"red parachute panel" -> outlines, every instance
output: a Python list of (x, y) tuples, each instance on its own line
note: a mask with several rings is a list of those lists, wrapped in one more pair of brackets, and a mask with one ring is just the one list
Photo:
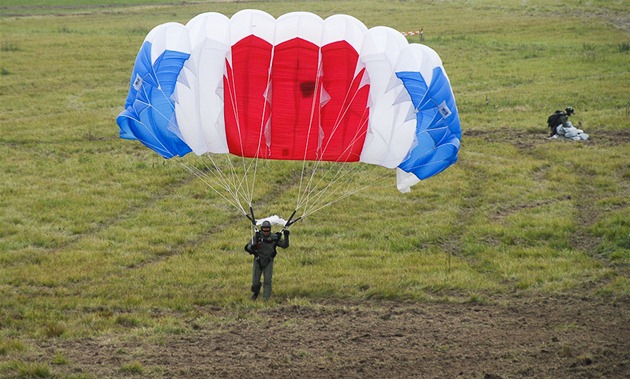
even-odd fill
[(270, 105), (265, 98), (265, 93), (268, 85), (269, 69), (271, 63), (272, 45), (263, 39), (252, 35), (241, 40), (232, 47), (232, 67), (226, 62), (226, 75), (224, 79), (224, 113), (226, 134), (229, 151), (233, 154), (246, 157), (266, 156), (265, 148), (264, 128), (271, 112)]
[[(270, 44), (257, 37), (249, 36), (232, 46), (232, 67), (228, 65), (225, 79), (225, 116), (227, 140), (230, 152), (236, 155), (271, 159), (292, 160), (358, 161), (366, 134), (369, 112), (367, 106), (369, 85), (360, 86), (365, 70), (354, 77), (359, 54), (345, 41), (328, 44), (320, 49), (317, 45), (299, 38), (291, 39), (276, 46), (273, 50)], [(328, 96), (321, 96), (324, 89)], [(269, 66), (272, 54), (271, 71)]]
[(321, 83), (318, 79), (319, 53), (319, 47), (314, 44), (298, 38), (276, 45), (272, 67), (272, 107), (271, 142), (271, 158), (292, 160), (315, 159), (318, 147), (319, 132), (320, 98)]
[(338, 41), (322, 47), (322, 56), (324, 76), (323, 84), (331, 99), (322, 107), (322, 127), (326, 138), (323, 146), (324, 160), (339, 161), (358, 161), (360, 156), (366, 134), (369, 114), (367, 106), (369, 91), (369, 84), (359, 88), (365, 72), (365, 68), (355, 77), (355, 70), (358, 59), (358, 54), (351, 45), (344, 41)]

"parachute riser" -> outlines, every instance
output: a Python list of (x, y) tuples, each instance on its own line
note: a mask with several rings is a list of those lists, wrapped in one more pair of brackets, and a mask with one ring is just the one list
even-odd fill
[(301, 216), (294, 220), (293, 219), (297, 211), (297, 209), (295, 209), (292, 213), (288, 220), (284, 226), (282, 230), (286, 230), (292, 225), (302, 219), (302, 216)]
[(250, 214), (245, 213), (245, 215), (251, 222), (253, 226), (255, 231), (257, 232), (258, 230), (256, 223), (256, 220), (254, 212), (252, 207), (251, 206), (249, 207), (250, 213)]

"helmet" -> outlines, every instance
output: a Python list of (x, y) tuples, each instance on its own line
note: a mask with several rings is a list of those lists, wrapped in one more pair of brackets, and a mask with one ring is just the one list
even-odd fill
[(565, 110), (567, 114), (567, 115), (571, 115), (571, 114), (575, 113), (574, 108), (569, 106), (570, 107), (565, 108)]
[(271, 223), (268, 221), (264, 221), (261, 226), (261, 229), (271, 229)]

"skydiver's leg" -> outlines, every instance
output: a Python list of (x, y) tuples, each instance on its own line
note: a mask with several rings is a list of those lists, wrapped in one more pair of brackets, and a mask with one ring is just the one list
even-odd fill
[(263, 285), (264, 283), (263, 298), (264, 300), (268, 300), (270, 298), (272, 291), (272, 285), (273, 263), (273, 259), (272, 259), (265, 268), (264, 271), (264, 276)]
[(254, 301), (257, 298), (260, 292), (261, 284), (261, 277), (262, 271), (258, 260), (254, 259), (253, 263), (252, 274), (252, 283), (251, 290), (252, 294), (251, 297)]

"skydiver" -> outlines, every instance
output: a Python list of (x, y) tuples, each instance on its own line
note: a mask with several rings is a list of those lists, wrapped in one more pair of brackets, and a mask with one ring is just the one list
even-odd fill
[(568, 118), (575, 113), (574, 109), (572, 107), (568, 107), (563, 111), (557, 110), (556, 112), (548, 117), (548, 125), (551, 129), (550, 138), (556, 138), (561, 137), (572, 140), (589, 140), (589, 135), (582, 130), (575, 127)]
[(282, 232), (271, 233), (271, 223), (268, 221), (264, 221), (261, 227), (261, 231), (256, 233), (246, 245), (245, 250), (249, 253), (254, 256), (252, 274), (251, 299), (256, 300), (259, 295), (261, 287), (261, 275), (264, 275), (264, 281), (263, 300), (267, 300), (271, 297), (272, 287), (273, 261), (277, 253), (276, 247), (289, 248), (289, 230), (284, 228)]
[(568, 118), (575, 112), (573, 107), (567, 107), (564, 111), (558, 110), (553, 114), (549, 116), (547, 122), (550, 129), (550, 137), (551, 137), (557, 134), (557, 127), (562, 126), (566, 128), (572, 127), (572, 125), (569, 121)]

